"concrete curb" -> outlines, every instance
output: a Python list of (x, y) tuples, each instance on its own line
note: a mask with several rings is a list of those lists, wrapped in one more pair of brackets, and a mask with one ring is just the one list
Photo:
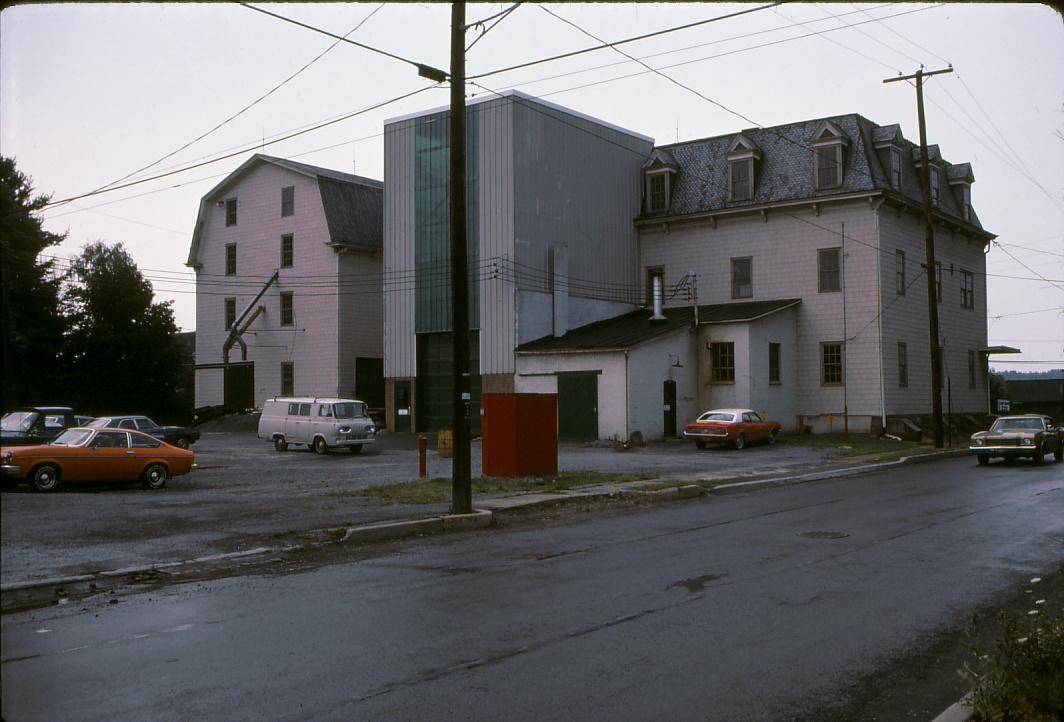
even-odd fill
[[(337, 543), (360, 542), (373, 542), (397, 539), (410, 536), (446, 533), (490, 527), (493, 520), (493, 512), (489, 510), (477, 510), (469, 514), (446, 515), (438, 517), (416, 520), (371, 524), (348, 528), (343, 532), (343, 536), (337, 539)], [(334, 534), (338, 537), (341, 530), (335, 530)]]
[(931, 721), (933, 722), (968, 722), (974, 718), (975, 710), (961, 701), (952, 705)]

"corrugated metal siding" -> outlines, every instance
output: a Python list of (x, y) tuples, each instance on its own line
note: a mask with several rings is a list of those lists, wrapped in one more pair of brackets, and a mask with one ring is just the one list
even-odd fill
[(632, 221), (639, 213), (641, 194), (641, 167), (653, 148), (651, 143), (579, 117), (569, 115), (526, 99), (514, 98), (515, 247), (516, 275), (518, 288), (547, 292), (549, 247), (560, 242), (569, 246), (570, 299), (582, 297), (631, 303), (639, 302), (638, 242)]
[(412, 378), (416, 374), (415, 359), (414, 310), (415, 304), (413, 280), (414, 264), (414, 122), (410, 120), (387, 126), (385, 130), (384, 172), (385, 176), (384, 217), (384, 312), (385, 378)]
[(318, 184), (332, 242), (377, 249), (382, 247), (382, 200), (383, 190), (378, 187), (357, 185), (324, 177), (318, 177)]

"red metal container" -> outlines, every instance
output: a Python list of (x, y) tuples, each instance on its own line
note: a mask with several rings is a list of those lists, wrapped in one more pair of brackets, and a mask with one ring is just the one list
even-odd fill
[(483, 394), (481, 401), (483, 413), (482, 424), (482, 472), (485, 476), (508, 477), (552, 475), (557, 473), (558, 444), (557, 439), (557, 394)]

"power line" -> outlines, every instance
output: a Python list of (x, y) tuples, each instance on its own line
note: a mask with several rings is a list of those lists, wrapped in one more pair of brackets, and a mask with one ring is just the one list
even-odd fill
[[(826, 37), (825, 31), (811, 31), (816, 35), (826, 41), (836, 45), (841, 48), (864, 58), (882, 66), (890, 70), (897, 70), (897, 68), (881, 61), (866, 54), (849, 47), (842, 43), (832, 38)], [(808, 29), (804, 23), (800, 21), (795, 21), (775, 8), (774, 12), (790, 22), (794, 22), (800, 25), (804, 28)]]
[(1058, 312), (1056, 313), (1064, 312), (1064, 307), (1053, 307), (1049, 308), (1046, 308), (1006, 314), (994, 315), (988, 317), (995, 320), (1004, 318), (1036, 314), (1050, 312)]
[[(882, 19), (875, 18), (869, 13), (864, 10), (859, 8), (860, 11), (880, 24), (895, 35), (916, 48), (922, 52), (928, 53), (946, 65), (953, 65), (950, 62), (928, 49), (920, 45), (908, 37), (900, 33), (890, 26), (882, 22)], [(852, 7), (858, 7), (856, 4)]]
[(773, 3), (743, 10), (649, 33), (609, 43), (557, 55), (516, 65), (467, 76), (467, 82), (523, 68), (546, 63), (612, 47), (666, 34), (748, 14), (775, 7), (782, 4), (782, 2)]
[(468, 24), (465, 29), (476, 27), (482, 27), (488, 22), (494, 19), (498, 18), (494, 23), (482, 30), (481, 34), (464, 48), (467, 53), (475, 44), (513, 12), (521, 3), (515, 3), (507, 9), (500, 12), (487, 18)]
[(1060, 290), (1064, 291), (1064, 287), (1057, 285), (1061, 282), (1048, 279), (1035, 271), (1029, 266), (1021, 261), (1005, 248), (1003, 248), (999, 245), (998, 247), (1011, 258), (1024, 268), (1042, 280), (1052, 285)]

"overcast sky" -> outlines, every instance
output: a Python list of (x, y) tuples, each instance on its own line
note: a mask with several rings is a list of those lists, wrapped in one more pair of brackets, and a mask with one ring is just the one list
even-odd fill
[[(124, 244), (156, 289), (157, 299), (173, 301), (178, 324), (188, 331), (195, 327), (194, 274), (185, 266), (199, 198), (256, 150), (382, 180), (383, 120), (447, 104), (448, 90), (418, 76), (410, 61), (449, 67), (449, 4), (264, 4), (262, 8), (342, 36), (387, 51), (397, 59), (328, 37), (238, 4), (32, 5), (9, 7), (0, 14), (0, 150), (56, 201), (93, 191), (125, 177), (124, 184), (177, 170), (181, 172), (47, 209), (45, 228), (68, 236), (55, 255), (69, 257), (94, 240)], [(929, 80), (926, 87), (928, 137), (951, 163), (971, 162), (976, 179), (971, 196), (984, 227), (998, 235), (987, 261), (989, 342), (1023, 349), (993, 366), (1028, 371), (1064, 367), (1064, 24), (1055, 10), (1037, 5), (887, 3), (860, 5), (833, 3), (772, 6), (620, 47), (706, 97), (683, 89), (610, 48), (481, 78), (466, 91), (477, 95), (514, 88), (668, 143), (856, 111), (880, 125), (899, 123), (908, 140), (919, 142), (914, 88), (905, 83), (883, 84), (884, 78), (952, 65), (956, 72)], [(612, 42), (760, 6), (712, 4), (599, 4), (520, 5), (471, 46), (466, 73), (471, 76), (599, 44), (588, 35)], [(270, 141), (421, 89), (425, 91), (281, 142)], [(469, 22), (501, 13), (509, 4), (468, 4)], [(211, 131), (268, 93), (268, 97)]]

